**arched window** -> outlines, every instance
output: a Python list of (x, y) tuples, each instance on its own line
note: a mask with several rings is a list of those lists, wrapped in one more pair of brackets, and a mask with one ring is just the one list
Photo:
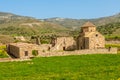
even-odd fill
[(94, 35), (97, 37), (98, 37), (98, 34)]

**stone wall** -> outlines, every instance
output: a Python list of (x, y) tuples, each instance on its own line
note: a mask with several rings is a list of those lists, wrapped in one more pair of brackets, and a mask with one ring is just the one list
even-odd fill
[(109, 41), (105, 41), (106, 44), (120, 44), (120, 40), (111, 40)]
[(19, 47), (13, 46), (15, 45), (11, 45), (9, 46), (8, 47), (8, 53), (13, 55), (18, 58), (20, 57), (19, 50), (20, 52)]
[(72, 50), (76, 49), (76, 43), (73, 37), (60, 37), (56, 39), (55, 44), (55, 45), (51, 47), (52, 52), (53, 51), (60, 50)]
[(105, 44), (105, 40), (104, 36), (100, 34), (100, 33), (96, 31), (96, 32), (93, 33), (89, 38), (89, 49), (104, 48), (105, 46), (104, 47)]
[(111, 48), (110, 50), (108, 49), (95, 49), (89, 50), (91, 49), (82, 50), (70, 51), (66, 51), (56, 52), (58, 51), (54, 52), (56, 51), (52, 52), (49, 51), (45, 52), (38, 52), (40, 53), (39, 56), (44, 57), (57, 56), (61, 56), (74, 55), (80, 55), (93, 54), (117, 54), (117, 48)]
[(35, 49), (36, 51), (42, 53), (40, 52), (48, 51), (48, 50), (51, 45), (50, 44), (46, 44), (38, 45), (34, 44), (22, 43), (12, 43), (8, 45), (7, 44), (7, 49), (8, 53), (13, 55), (17, 58), (19, 58), (24, 59), (22, 58), (26, 59), (32, 57), (34, 57), (33, 52)]

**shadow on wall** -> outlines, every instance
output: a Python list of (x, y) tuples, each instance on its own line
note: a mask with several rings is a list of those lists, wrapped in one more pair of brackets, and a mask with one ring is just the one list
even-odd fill
[(70, 45), (72, 46), (68, 46), (68, 47), (64, 49), (64, 48), (63, 46), (63, 50), (68, 51), (72, 51), (76, 50), (76, 45)]

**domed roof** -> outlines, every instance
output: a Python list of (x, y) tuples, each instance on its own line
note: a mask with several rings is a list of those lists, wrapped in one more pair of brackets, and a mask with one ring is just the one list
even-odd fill
[(81, 27), (94, 27), (96, 26), (92, 23), (88, 21), (89, 22), (87, 22)]

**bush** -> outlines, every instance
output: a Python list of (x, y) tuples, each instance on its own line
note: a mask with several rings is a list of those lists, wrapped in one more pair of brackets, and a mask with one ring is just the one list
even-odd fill
[(37, 56), (38, 54), (38, 50), (33, 50), (32, 53), (32, 55)]
[(3, 58), (8, 57), (6, 50), (6, 46), (0, 46), (0, 58)]

